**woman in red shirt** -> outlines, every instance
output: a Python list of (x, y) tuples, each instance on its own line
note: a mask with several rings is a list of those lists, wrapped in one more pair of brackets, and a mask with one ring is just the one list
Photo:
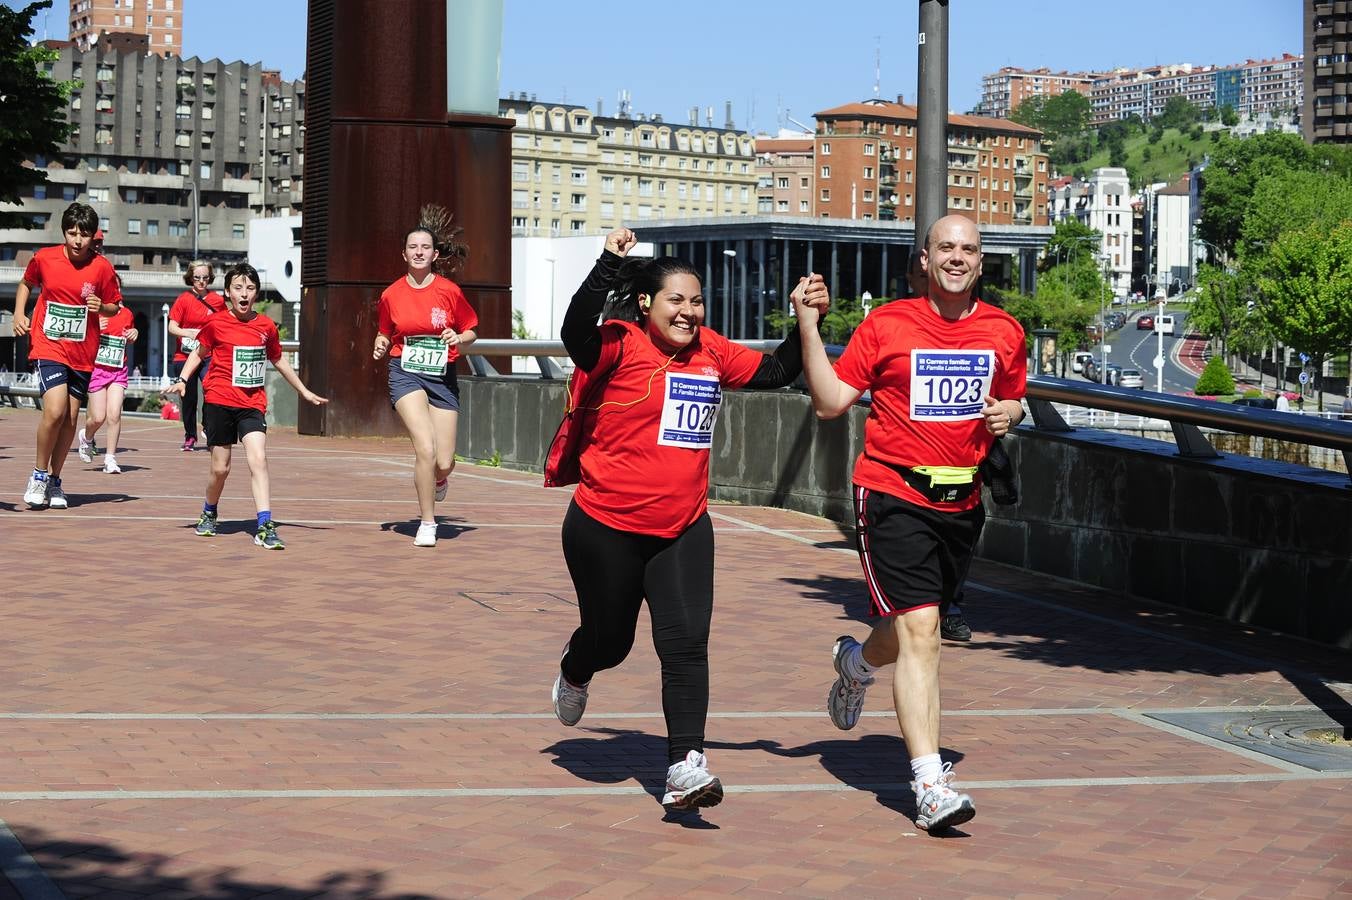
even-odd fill
[[(197, 334), (212, 315), (226, 310), (225, 298), (209, 288), (214, 279), (214, 268), (210, 262), (198, 259), (191, 262), (183, 276), (188, 288), (177, 297), (168, 315), (168, 332), (177, 338), (177, 347), (172, 362), (173, 375), (177, 378), (181, 373), (190, 352), (197, 347)], [(181, 416), (185, 436), (181, 449), (186, 452), (195, 449), (197, 438), (198, 389), (208, 368), (205, 363), (197, 371), (191, 383), (187, 385), (183, 394)]]
[[(591, 383), (579, 454), (580, 480), (562, 528), (563, 551), (577, 594), (581, 621), (565, 648), (553, 690), (554, 711), (564, 725), (575, 725), (583, 714), (593, 674), (620, 665), (632, 648), (640, 605), (648, 601), (655, 649), (661, 662), (663, 705), (668, 731), (669, 766), (663, 804), (670, 809), (709, 807), (722, 801), (722, 785), (709, 771), (703, 749), (709, 690), (707, 644), (713, 604), (713, 530), (706, 506), (711, 435), (724, 389), (783, 387), (801, 372), (801, 339), (794, 333), (770, 355), (743, 348), (704, 326), (705, 302), (695, 267), (677, 258), (625, 259), (637, 238), (623, 227), (607, 236), (603, 254), (571, 302), (561, 329), (561, 339), (577, 367)], [(826, 301), (827, 291), (819, 276), (811, 276), (794, 291), (815, 305)]]
[(131, 355), (132, 345), (138, 336), (131, 311), (123, 305), (114, 316), (100, 316), (100, 337), (90, 381), (85, 427), (79, 434), (79, 456), (83, 462), (92, 463), (95, 452), (95, 435), (106, 420), (109, 429), (103, 471), (109, 474), (120, 474), (121, 470), (115, 458), (120, 437), (122, 408), (128, 383), (128, 363)]
[[(421, 517), (414, 541), (415, 546), (436, 546), (435, 502), (445, 499), (453, 466), (460, 404), (455, 362), (476, 339), (477, 315), (458, 286), (450, 278), (466, 251), (444, 227), (422, 224), (407, 232), (402, 253), (407, 272), (382, 293), (378, 305), (378, 332), (372, 350), (376, 361), (389, 354), (388, 379), (391, 403), (409, 433), (415, 453), (414, 481)], [(423, 221), (429, 218), (425, 207)]]

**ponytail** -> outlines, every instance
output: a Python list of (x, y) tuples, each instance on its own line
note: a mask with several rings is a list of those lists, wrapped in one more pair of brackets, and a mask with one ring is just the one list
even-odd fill
[(618, 271), (603, 313), (602, 319), (617, 319), (641, 324), (646, 318), (647, 312), (640, 308), (639, 295), (647, 296), (649, 302), (661, 290), (669, 276), (677, 274), (687, 274), (700, 281), (700, 276), (693, 266), (682, 259), (667, 256), (652, 259), (630, 257), (625, 260)]
[(434, 248), (439, 256), (432, 266), (435, 273), (449, 278), (461, 269), (468, 254), (468, 246), (460, 237), (463, 231), (461, 227), (453, 224), (453, 214), (440, 204), (426, 204), (420, 209), (418, 224), (406, 233), (405, 240), (410, 233), (421, 232), (427, 233), (432, 239)]

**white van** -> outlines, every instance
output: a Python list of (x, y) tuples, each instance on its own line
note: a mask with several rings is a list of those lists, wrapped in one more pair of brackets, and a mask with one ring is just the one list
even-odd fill
[(1077, 373), (1083, 373), (1085, 362), (1094, 359), (1094, 354), (1087, 351), (1077, 351), (1072, 355), (1071, 366), (1072, 372)]
[(1155, 325), (1156, 331), (1165, 335), (1175, 336), (1175, 321), (1173, 315), (1164, 315), (1156, 318)]

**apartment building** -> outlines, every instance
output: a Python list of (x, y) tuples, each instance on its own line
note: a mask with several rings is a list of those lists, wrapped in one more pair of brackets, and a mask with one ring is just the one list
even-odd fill
[(751, 135), (731, 127), (700, 126), (694, 113), (685, 126), (664, 122), (661, 116), (632, 115), (624, 108), (619, 116), (607, 117), (582, 106), (537, 101), (521, 95), (499, 100), (499, 114), (516, 122), (512, 140), (512, 234), (521, 236), (601, 233), (622, 225), (633, 226), (650, 219), (675, 220), (700, 217), (749, 215), (757, 209), (754, 141)]
[(1305, 140), (1312, 142), (1352, 142), (1352, 105), (1348, 102), (1352, 90), (1352, 74), (1349, 70), (1349, 52), (1352, 48), (1352, 1), (1318, 2), (1314, 0), (1302, 0), (1304, 11), (1304, 56), (1313, 63), (1303, 71), (1302, 127)]
[(1094, 170), (1089, 179), (1082, 181), (1068, 177), (1058, 178), (1047, 186), (1047, 204), (1051, 224), (1072, 218), (1100, 233), (1102, 237), (1098, 253), (1115, 296), (1125, 296), (1132, 288), (1134, 232), (1133, 207), (1136, 200), (1131, 194), (1126, 169), (1105, 167)]
[(81, 83), (71, 96), (68, 116), (74, 128), (57, 155), (27, 161), (46, 172), (49, 182), (31, 187), (21, 204), (2, 207), (25, 214), (35, 228), (0, 230), (0, 260), (24, 265), (36, 249), (60, 242), (60, 214), (72, 200), (91, 203), (100, 215), (107, 256), (120, 269), (179, 269), (196, 252), (219, 261), (243, 259), (247, 251), (247, 223), (252, 217), (300, 211), (302, 194), (304, 82), (283, 82), (277, 73), (252, 64), (120, 51), (102, 40), (83, 50), (72, 41), (46, 42), (59, 56), (46, 66), (53, 79)]
[[(815, 113), (813, 211), (819, 217), (913, 221), (916, 191), (916, 143), (917, 107), (898, 102), (871, 100), (849, 104)], [(1046, 196), (1048, 162), (1039, 131), (1004, 119), (950, 114), (948, 124), (948, 209), (983, 224), (1047, 225)]]
[(69, 37), (81, 51), (87, 51), (107, 34), (131, 34), (145, 36), (145, 49), (160, 56), (181, 56), (182, 50), (183, 20), (189, 0), (69, 0)]
[(764, 215), (812, 216), (814, 141), (810, 134), (799, 137), (785, 137), (777, 138), (759, 137), (755, 138), (757, 189), (757, 213)]
[(983, 75), (982, 99), (973, 113), (977, 115), (1005, 118), (1024, 101), (1035, 96), (1053, 97), (1071, 89), (1088, 96), (1094, 77), (1091, 73), (1053, 72), (1045, 67), (1031, 70), (1014, 67), (1003, 67), (997, 72)]
[(1180, 96), (1198, 108), (1220, 108), (1229, 104), (1242, 116), (1251, 117), (1288, 114), (1300, 108), (1304, 91), (1303, 84), (1304, 56), (1284, 54), (1278, 57), (1225, 66), (1196, 66), (1186, 63), (1117, 70), (1094, 77), (1089, 92), (1092, 109), (1091, 124), (1096, 126), (1125, 119), (1134, 114), (1147, 122), (1162, 113), (1171, 97)]

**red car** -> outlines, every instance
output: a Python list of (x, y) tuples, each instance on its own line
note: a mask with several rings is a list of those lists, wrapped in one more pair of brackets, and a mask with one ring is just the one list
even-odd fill
[(1136, 321), (1136, 326), (1137, 330), (1154, 330), (1154, 317), (1150, 315), (1140, 315)]

